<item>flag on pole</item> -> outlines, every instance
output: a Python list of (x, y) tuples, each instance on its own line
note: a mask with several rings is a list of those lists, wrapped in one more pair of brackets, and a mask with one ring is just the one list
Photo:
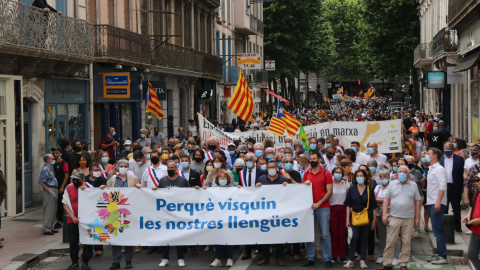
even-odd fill
[(147, 92), (146, 101), (146, 111), (147, 113), (151, 113), (157, 116), (157, 119), (160, 120), (163, 118), (164, 113), (162, 108), (160, 104), (154, 88), (153, 87), (150, 83), (148, 83), (149, 87), (149, 91)]
[(307, 136), (304, 130), (303, 125), (300, 125), (300, 129), (299, 138), (303, 143), (304, 145), (304, 149), (305, 151), (309, 151), (310, 150), (309, 143)]
[(301, 125), (301, 123), (291, 115), (288, 112), (284, 112), (285, 116), (281, 118), (286, 124), (287, 134), (288, 132), (289, 136), (293, 138), (295, 136), (299, 129)]
[(286, 124), (284, 121), (276, 117), (272, 117), (268, 130), (270, 132), (283, 137), (285, 132)]
[(250, 89), (241, 71), (240, 71), (236, 87), (232, 96), (228, 102), (228, 108), (240, 118), (245, 122), (246, 122), (252, 117), (253, 113), (254, 104), (252, 91)]
[(337, 92), (337, 94), (340, 94), (344, 92), (343, 85)]

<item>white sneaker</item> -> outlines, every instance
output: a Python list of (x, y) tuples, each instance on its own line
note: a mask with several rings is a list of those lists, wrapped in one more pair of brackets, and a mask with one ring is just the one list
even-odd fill
[(394, 258), (392, 264), (392, 266), (398, 266), (399, 264), (398, 259), (396, 258)]
[(210, 247), (208, 244), (206, 247), (205, 245), (204, 251), (206, 252), (210, 251)]
[(168, 265), (169, 261), (168, 259), (162, 259), (161, 264), (160, 262), (159, 267), (164, 267)]
[(185, 267), (185, 263), (183, 259), (179, 259), (178, 262), (178, 266), (181, 267)]
[(435, 265), (447, 264), (447, 260), (444, 258), (440, 256), (439, 256), (434, 260), (430, 262)]
[(469, 229), (466, 233), (467, 235), (471, 235), (472, 233), (471, 229), (470, 231)]
[(437, 259), (438, 255), (436, 254), (432, 255), (431, 257), (427, 258), (427, 262), (431, 262)]
[(234, 262), (233, 261), (232, 259), (228, 259), (226, 265), (228, 267), (233, 267)]
[(379, 257), (376, 261), (377, 264), (382, 264), (383, 262), (383, 257)]
[(215, 259), (210, 265), (210, 266), (215, 267), (221, 266), (222, 265), (221, 260)]

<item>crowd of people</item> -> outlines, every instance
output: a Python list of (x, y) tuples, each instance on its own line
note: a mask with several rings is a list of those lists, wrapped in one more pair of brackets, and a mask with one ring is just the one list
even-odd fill
[[(39, 180), (44, 196), (44, 213), (43, 234), (52, 235), (65, 225), (69, 231), (72, 264), (68, 269), (79, 269), (78, 212), (78, 188), (126, 187), (159, 189), (174, 186), (183, 188), (260, 187), (264, 185), (283, 185), (300, 184), (311, 185), (313, 196), (312, 208), (315, 221), (315, 242), (252, 246), (246, 245), (241, 260), (251, 259), (253, 251), (259, 250), (259, 265), (268, 265), (273, 251), (276, 265), (285, 265), (284, 254), (291, 254), (296, 262), (301, 260), (304, 246), (306, 261), (300, 265), (309, 267), (322, 257), (328, 269), (335, 263), (342, 263), (345, 268), (352, 268), (357, 260), (361, 268), (367, 268), (367, 262), (377, 262), (382, 270), (398, 266), (405, 270), (410, 259), (412, 238), (420, 238), (420, 217), (423, 210), (425, 232), (433, 231), (437, 244), (437, 253), (428, 260), (433, 264), (439, 265), (447, 263), (447, 252), (443, 228), (443, 215), (452, 207), (456, 232), (462, 232), (461, 222), (467, 222), (472, 238), (467, 255), (474, 265), (480, 270), (479, 249), (480, 229), (480, 208), (477, 196), (480, 177), (479, 162), (480, 144), (473, 144), (469, 148), (463, 139), (452, 137), (440, 115), (431, 115), (411, 109), (400, 112), (388, 112), (382, 99), (351, 108), (346, 107), (342, 117), (333, 115), (328, 111), (306, 110), (291, 112), (308, 124), (319, 121), (342, 120), (362, 121), (390, 119), (396, 117), (403, 119), (405, 138), (402, 152), (393, 154), (380, 153), (377, 142), (369, 142), (365, 147), (355, 140), (349, 145), (342, 145), (337, 137), (316, 138), (309, 136), (309, 151), (304, 150), (304, 142), (287, 137), (283, 145), (275, 145), (269, 138), (257, 143), (254, 138), (233, 142), (224, 148), (220, 147), (220, 138), (213, 137), (201, 142), (193, 120), (187, 133), (179, 127), (177, 136), (166, 138), (157, 129), (140, 131), (140, 139), (136, 141), (125, 140), (121, 145), (114, 140), (115, 130), (111, 127), (96, 152), (88, 151), (88, 143), (84, 141), (60, 141), (59, 146), (44, 156), (44, 164)], [(124, 253), (127, 268), (131, 268), (133, 253), (141, 251), (141, 247), (112, 246), (112, 269), (118, 269)], [(233, 246), (206, 246), (204, 251), (213, 250), (211, 266), (222, 266), (222, 258), (227, 258), (226, 266), (233, 266)], [(82, 269), (90, 269), (88, 262), (93, 255), (102, 257), (104, 246), (83, 246)], [(178, 246), (177, 251), (178, 266), (185, 266), (184, 255), (189, 249), (192, 255), (198, 254), (196, 246)], [(148, 247), (147, 253), (164, 252), (159, 267), (169, 265), (169, 246), (163, 247)], [(260, 115), (251, 123), (243, 124), (243, 129), (263, 129), (269, 125)], [(241, 128), (235, 121), (227, 127), (215, 122), (220, 130), (235, 132)], [(472, 206), (470, 213), (462, 219), (460, 212), (461, 206)], [(63, 209), (69, 215), (67, 224), (62, 224)], [(377, 237), (380, 256), (374, 257)], [(117, 146), (122, 150), (115, 154)]]

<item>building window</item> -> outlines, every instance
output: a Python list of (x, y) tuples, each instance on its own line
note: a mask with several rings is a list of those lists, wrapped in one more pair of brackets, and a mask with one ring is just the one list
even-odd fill
[(221, 10), (221, 16), (219, 16), (223, 19), (225, 19), (225, 8), (226, 10), (225, 4), (225, 0), (222, 0), (221, 3), (221, 8), (220, 6)]
[(6, 115), (6, 81), (4, 80), (0, 80), (0, 115)]
[(230, 12), (231, 6), (230, 8), (231, 2), (231, 0), (226, 0), (227, 2), (227, 22), (230, 23), (230, 15), (231, 17)]

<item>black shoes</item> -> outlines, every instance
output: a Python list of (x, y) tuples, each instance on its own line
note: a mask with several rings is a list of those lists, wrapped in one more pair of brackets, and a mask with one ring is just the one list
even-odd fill
[(126, 269), (129, 269), (133, 267), (131, 262), (126, 262)]
[(88, 262), (82, 262), (82, 265), (81, 270), (91, 270), (91, 268), (88, 264)]
[(251, 258), (251, 253), (244, 253), (242, 257), (241, 256), (241, 260), (246, 260)]
[(303, 267), (307, 267), (315, 265), (315, 262), (310, 260), (308, 260), (301, 266)]
[(66, 269), (69, 270), (75, 270), (79, 268), (79, 264), (77, 263), (73, 263)]
[(119, 269), (120, 268), (120, 264), (118, 263), (112, 263), (111, 267), (108, 269)]
[(46, 232), (43, 232), (43, 235), (54, 235), (54, 232), (50, 231)]
[(54, 225), (54, 229), (58, 229), (62, 228), (62, 224), (59, 222), (58, 222)]
[(60, 231), (56, 230), (50, 230), (54, 233), (58, 233)]
[(332, 266), (332, 261), (327, 261), (325, 262), (326, 268), (331, 268)]

